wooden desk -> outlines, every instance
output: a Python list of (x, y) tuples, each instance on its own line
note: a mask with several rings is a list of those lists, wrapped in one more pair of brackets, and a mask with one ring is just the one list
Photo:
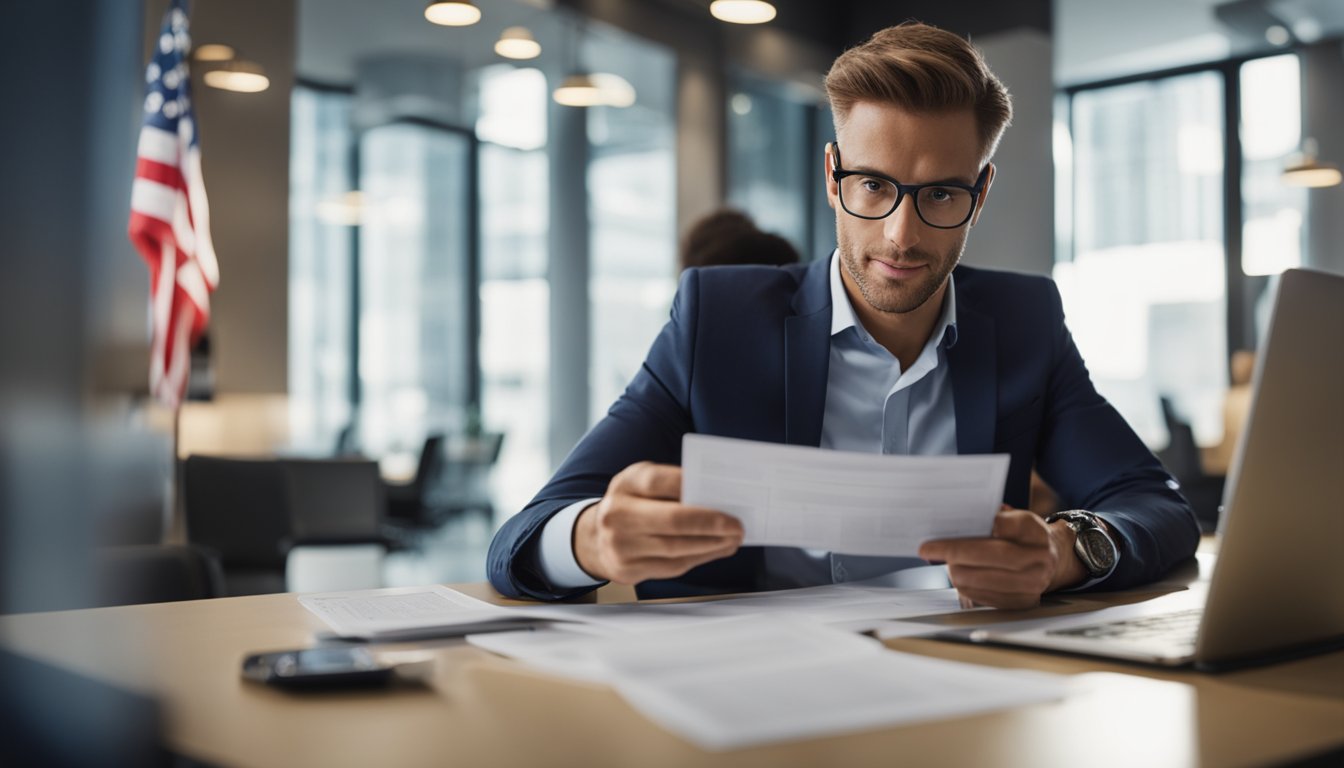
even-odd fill
[[(436, 648), (437, 668), (430, 687), (298, 696), (243, 682), (237, 672), (246, 652), (308, 646), (320, 624), (289, 595), (263, 596), (0, 617), (0, 646), (159, 698), (164, 708), (167, 744), (175, 752), (221, 764), (251, 766), (479, 765), (798, 766), (810, 765), (1091, 766), (1260, 765), (1316, 754), (1344, 745), (1344, 652), (1265, 668), (1213, 676), (1189, 672), (1164, 672), (1049, 655), (908, 639), (889, 642), (896, 649), (963, 661), (1081, 675), (1091, 687), (1061, 702), (958, 719), (723, 753), (705, 753), (643, 719), (608, 688), (557, 679), (453, 641), (413, 646)], [(1073, 598), (1076, 606), (1136, 599), (1143, 592)], [(485, 585), (467, 585), (464, 591), (499, 601)], [(1199, 578), (1192, 567), (1181, 579)]]

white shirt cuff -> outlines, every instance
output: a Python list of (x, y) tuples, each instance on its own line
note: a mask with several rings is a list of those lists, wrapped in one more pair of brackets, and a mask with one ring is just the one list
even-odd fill
[(538, 566), (550, 586), (556, 589), (573, 589), (596, 586), (604, 583), (586, 573), (578, 563), (573, 550), (573, 533), (579, 514), (588, 507), (600, 501), (600, 497), (581, 501), (565, 508), (554, 516), (543, 526), (538, 553)]

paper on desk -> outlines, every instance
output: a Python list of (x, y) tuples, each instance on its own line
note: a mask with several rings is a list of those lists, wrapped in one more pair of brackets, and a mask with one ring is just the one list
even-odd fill
[(1010, 458), (1006, 455), (960, 456), (900, 456), (865, 454), (689, 434), (684, 437), (682, 503), (717, 509), (740, 518), (745, 528), (744, 544), (806, 547), (858, 555), (915, 556), (920, 543), (934, 538), (988, 536), (1000, 505)]
[(300, 604), (323, 620), (339, 637), (373, 640), (395, 640), (458, 635), (504, 629), (515, 629), (537, 623), (538, 618), (487, 603), (443, 586), (324, 593), (299, 596)]
[(853, 583), (760, 593), (705, 601), (677, 603), (571, 604), (508, 609), (536, 618), (581, 623), (591, 627), (623, 632), (675, 628), (706, 620), (755, 615), (783, 615), (828, 624), (844, 623), (851, 631), (862, 631), (864, 622), (875, 624), (888, 620), (958, 612), (960, 608), (956, 589), (910, 590)]
[(981, 667), (886, 650), (878, 641), (815, 624), (781, 617), (756, 616), (704, 623), (693, 627), (618, 637), (605, 641), (597, 652), (620, 694), (647, 717), (706, 749), (726, 749), (936, 719), (958, 717), (995, 709), (1055, 700), (1066, 695), (1066, 680), (1054, 675)]

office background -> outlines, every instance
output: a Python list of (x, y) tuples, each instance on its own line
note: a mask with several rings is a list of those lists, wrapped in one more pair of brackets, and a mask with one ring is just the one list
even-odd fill
[[(777, 2), (779, 18), (759, 28), (718, 23), (698, 0), (479, 0), (482, 22), (459, 30), (427, 24), (420, 0), (194, 0), (191, 31), (196, 44), (225, 43), (267, 72), (267, 90), (240, 94), (193, 83), (222, 282), (213, 298), (209, 353), (197, 382), (209, 396), (183, 409), (180, 454), (322, 456), (358, 450), (392, 476), (412, 476), (427, 435), (503, 434), (488, 480), (493, 515), (457, 527), (394, 577), (440, 581), (480, 580), (485, 543), (494, 525), (519, 508), (619, 392), (665, 319), (676, 282), (676, 241), (693, 220), (725, 204), (741, 208), (813, 259), (830, 253), (835, 225), (822, 191), (820, 146), (832, 137), (820, 79), (836, 54), (881, 27), (913, 17), (971, 35), (1015, 97), (1016, 117), (998, 153), (996, 190), (965, 254), (968, 263), (1053, 275), (1060, 283), (1073, 331), (1098, 385), (1156, 451), (1175, 443), (1161, 401), (1207, 452), (1221, 444), (1233, 351), (1255, 348), (1273, 274), (1296, 265), (1344, 273), (1344, 191), (1284, 185), (1281, 174), (1311, 138), (1322, 161), (1344, 161), (1344, 11), (1334, 2), (1000, 2)], [(146, 61), (166, 0), (81, 0), (6, 7), (0, 52), (11, 75), (0, 134), (5, 191), (0, 220), (6, 272), (0, 287), (4, 373), (0, 394), (1, 612), (95, 603), (96, 549), (160, 541), (173, 464), (171, 419), (147, 401), (147, 278), (125, 232)], [(559, 106), (550, 92), (578, 70), (616, 74), (635, 95), (632, 106)], [(492, 50), (504, 27), (525, 25), (543, 47), (538, 59), (513, 63)]]

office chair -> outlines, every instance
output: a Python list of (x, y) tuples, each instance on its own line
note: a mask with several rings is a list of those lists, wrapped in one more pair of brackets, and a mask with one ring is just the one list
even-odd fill
[(281, 462), (286, 476), (292, 537), (288, 543), (285, 576), (286, 590), (293, 592), (334, 591), (377, 587), (382, 585), (383, 561), (388, 549), (388, 542), (380, 531), (387, 505), (377, 463), (369, 460), (312, 460), (288, 459)]
[(107, 606), (206, 599), (224, 596), (224, 579), (220, 563), (201, 547), (170, 545), (132, 545), (101, 547), (94, 551), (96, 582), (96, 606)]
[(226, 595), (259, 594), (284, 591), (286, 548), (291, 536), (287, 480), (281, 464), (271, 459), (237, 459), (192, 455), (185, 460), (182, 475), (184, 509), (188, 542), (211, 551), (223, 569)]
[(1160, 396), (1160, 403), (1163, 416), (1170, 436), (1168, 446), (1157, 453), (1159, 460), (1181, 485), (1181, 492), (1193, 508), (1202, 530), (1211, 531), (1216, 529), (1226, 476), (1206, 474), (1203, 469), (1200, 450), (1195, 440), (1191, 425), (1177, 414), (1173, 403), (1168, 396)]
[(389, 520), (418, 525), (433, 524), (435, 516), (426, 496), (438, 480), (444, 464), (444, 434), (435, 433), (427, 436), (422, 447), (414, 477), (409, 484), (386, 484), (387, 508)]
[(488, 433), (453, 435), (445, 445), (445, 458), (441, 481), (430, 495), (431, 502), (441, 515), (451, 515), (477, 511), (493, 518), (493, 506), (488, 483), (490, 470), (497, 461), (502, 447), (503, 433)]

